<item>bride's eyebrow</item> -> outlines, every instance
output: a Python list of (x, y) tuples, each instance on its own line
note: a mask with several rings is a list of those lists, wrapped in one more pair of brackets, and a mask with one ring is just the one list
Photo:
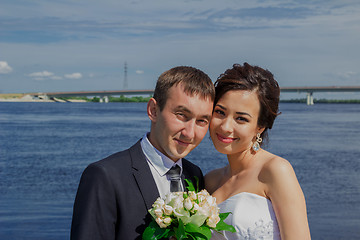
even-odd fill
[(223, 106), (219, 104), (216, 104), (215, 107), (218, 107), (224, 110), (225, 110), (227, 109)]
[[(236, 114), (241, 115), (246, 115), (252, 118), (252, 117), (249, 113), (243, 112), (236, 112)], [(225, 107), (219, 104), (216, 104), (215, 107), (218, 107), (224, 110), (227, 110)]]
[(246, 115), (252, 118), (252, 117), (249, 113), (243, 112), (236, 112), (236, 114), (241, 115)]

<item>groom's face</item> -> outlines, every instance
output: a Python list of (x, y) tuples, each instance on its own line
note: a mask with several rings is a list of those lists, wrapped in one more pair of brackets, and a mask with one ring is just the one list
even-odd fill
[(174, 161), (184, 157), (200, 143), (204, 137), (208, 129), (209, 123), (211, 118), (213, 103), (210, 98), (205, 99), (196, 94), (192, 96), (184, 92), (183, 85), (179, 84), (176, 86), (171, 87), (168, 93), (168, 97), (162, 112), (157, 104), (155, 99), (151, 99), (154, 113), (153, 116), (148, 115), (152, 121), (152, 125), (149, 139), (155, 148)]

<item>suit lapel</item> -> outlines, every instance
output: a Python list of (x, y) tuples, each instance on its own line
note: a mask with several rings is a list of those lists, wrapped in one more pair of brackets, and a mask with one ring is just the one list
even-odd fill
[[(185, 180), (186, 179), (193, 181), (193, 176), (191, 176), (188, 170), (187, 163), (186, 165), (185, 161), (183, 161), (183, 173), (181, 177), (184, 188), (185, 188), (184, 191), (187, 191), (187, 188), (186, 188), (188, 185)], [(192, 183), (196, 184), (195, 182)]]
[[(195, 189), (197, 189), (197, 182), (195, 178), (196, 175), (199, 180), (199, 190), (205, 189), (204, 188), (204, 181), (202, 173), (200, 169), (196, 168), (194, 168), (194, 165), (189, 163), (186, 159), (183, 159), (183, 171), (182, 180), (185, 187), (185, 188), (189, 185), (183, 180), (186, 179), (191, 180), (194, 185)], [(187, 190), (186, 188), (185, 190)]]
[(144, 200), (147, 209), (150, 209), (155, 201), (160, 195), (157, 188), (155, 181), (152, 175), (151, 171), (141, 147), (140, 140), (136, 144), (129, 149), (132, 161), (133, 174)]

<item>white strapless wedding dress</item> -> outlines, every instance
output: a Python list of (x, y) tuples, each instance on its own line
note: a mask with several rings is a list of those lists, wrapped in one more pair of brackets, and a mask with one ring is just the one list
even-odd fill
[(278, 225), (271, 201), (263, 197), (256, 194), (246, 192), (242, 192), (231, 197), (219, 204), (220, 212), (232, 212), (225, 220), (225, 222), (234, 226), (236, 230), (236, 233), (232, 233), (227, 231), (222, 231), (221, 233), (213, 232), (211, 240), (259, 240), (257, 239), (265, 240), (280, 240), (280, 234)]

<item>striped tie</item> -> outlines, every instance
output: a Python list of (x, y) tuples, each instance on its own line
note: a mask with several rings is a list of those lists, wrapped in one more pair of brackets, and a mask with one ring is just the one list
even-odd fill
[(167, 173), (167, 174), (170, 178), (171, 182), (170, 185), (170, 192), (178, 192), (183, 191), (181, 184), (181, 178), (180, 173), (181, 169), (179, 165), (174, 165)]

